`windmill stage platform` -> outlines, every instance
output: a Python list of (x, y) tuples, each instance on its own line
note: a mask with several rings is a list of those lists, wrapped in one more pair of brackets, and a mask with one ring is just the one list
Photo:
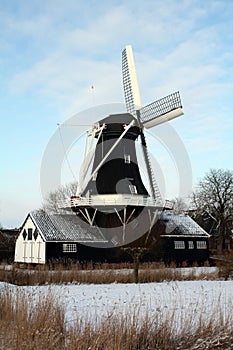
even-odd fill
[(170, 207), (168, 201), (162, 205), (158, 205), (157, 201), (152, 198), (144, 196), (138, 195), (111, 194), (104, 195), (93, 195), (89, 198), (76, 196), (71, 197), (70, 205), (75, 212), (75, 208), (92, 207), (105, 210), (109, 207), (114, 207), (118, 208), (118, 207), (122, 208), (126, 206), (147, 207), (155, 207), (161, 209), (165, 207), (170, 210)]

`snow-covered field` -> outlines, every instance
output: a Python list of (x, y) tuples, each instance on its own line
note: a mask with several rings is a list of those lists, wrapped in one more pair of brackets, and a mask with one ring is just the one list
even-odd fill
[[(42, 295), (53, 292), (54, 297), (58, 297), (60, 301), (65, 306), (67, 325), (77, 319), (83, 319), (95, 322), (103, 317), (109, 317), (123, 315), (136, 315), (141, 318), (146, 315), (161, 321), (171, 317), (177, 324), (183, 327), (188, 317), (191, 318), (194, 326), (200, 319), (204, 322), (213, 316), (218, 316), (221, 309), (221, 317), (232, 317), (233, 285), (233, 281), (184, 281), (141, 284), (115, 284), (83, 285), (61, 285), (20, 287), (9, 285), (16, 293), (26, 292), (35, 298), (40, 295)], [(7, 284), (0, 282), (0, 288), (2, 288)]]

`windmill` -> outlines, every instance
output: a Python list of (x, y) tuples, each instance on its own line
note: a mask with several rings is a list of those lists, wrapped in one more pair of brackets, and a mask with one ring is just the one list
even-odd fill
[[(82, 166), (77, 194), (71, 198), (71, 207), (74, 212), (81, 216), (86, 223), (97, 226), (107, 234), (112, 246), (124, 245), (137, 239), (143, 234), (149, 234), (158, 216), (164, 207), (151, 164), (144, 132), (144, 128), (148, 129), (177, 117), (183, 114), (179, 91), (143, 107), (142, 108), (133, 55), (132, 47), (128, 45), (122, 52), (122, 69), (125, 100), (127, 113), (110, 115), (96, 122), (91, 129), (87, 131), (83, 165)], [(141, 145), (149, 188), (144, 185), (140, 171), (136, 147), (136, 142), (141, 139)]]

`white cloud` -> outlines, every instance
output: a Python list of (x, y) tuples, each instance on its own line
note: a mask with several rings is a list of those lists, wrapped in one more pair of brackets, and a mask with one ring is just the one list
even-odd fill
[[(193, 159), (198, 158), (198, 162), (210, 164), (211, 155), (222, 154), (222, 163), (227, 164), (231, 161), (232, 145), (232, 80), (233, 66), (232, 62), (233, 26), (232, 20), (233, 6), (229, 1), (168, 0), (124, 1), (99, 2), (93, 1), (57, 0), (55, 5), (54, 0), (30, 2), (23, 0), (19, 4), (8, 2), (7, 8), (0, 12), (1, 34), (0, 40), (1, 54), (0, 60), (3, 68), (1, 73), (2, 81), (8, 81), (8, 85), (1, 87), (8, 106), (12, 102), (12, 97), (16, 101), (33, 98), (38, 104), (34, 107), (38, 109), (48, 101), (54, 108), (61, 120), (95, 104), (123, 102), (123, 93), (121, 79), (121, 51), (126, 44), (132, 44), (135, 54), (135, 58), (143, 105), (179, 89), (184, 107), (185, 115), (172, 122), (182, 137)], [(20, 140), (25, 139), (25, 130), (20, 130)], [(41, 123), (44, 127), (46, 120), (43, 114)], [(94, 84), (94, 97), (90, 88)], [(9, 160), (16, 155), (9, 154)], [(194, 163), (196, 169), (199, 163)]]
[[(89, 107), (94, 103), (98, 104), (116, 101), (123, 100), (123, 95), (121, 92), (120, 61), (118, 65), (101, 61), (96, 61), (81, 59), (70, 56), (66, 56), (61, 54), (61, 56), (54, 55), (47, 59), (38, 63), (30, 69), (16, 75), (10, 84), (10, 89), (15, 94), (26, 92), (36, 88), (42, 98), (45, 96), (54, 99), (63, 100), (68, 109), (71, 104), (76, 105), (77, 109), (72, 111), (74, 113), (83, 108)], [(90, 88), (94, 84), (94, 101)]]
[[(177, 90), (181, 91), (185, 112), (189, 119), (184, 119), (184, 125), (191, 125), (198, 135), (201, 129), (196, 127), (196, 120), (207, 120), (202, 116), (211, 112), (212, 125), (218, 123), (218, 113), (213, 115), (212, 111), (217, 109), (214, 104), (216, 99), (224, 98), (232, 88), (232, 84), (225, 79), (229, 68), (225, 63), (229, 63), (232, 55), (227, 47), (221, 51), (222, 43), (220, 45), (222, 23), (212, 23), (208, 25), (207, 17), (217, 9), (222, 9), (222, 4), (218, 2), (212, 2), (210, 6), (198, 6), (189, 1), (184, 1), (177, 3), (173, 1), (158, 2), (157, 7), (152, 1), (147, 1), (136, 10), (127, 3), (100, 10), (96, 17), (92, 12), (89, 21), (81, 25), (78, 18), (77, 24), (67, 25), (63, 22), (58, 28), (56, 36), (54, 28), (48, 38), (54, 35), (53, 45), (44, 58), (32, 63), (30, 68), (24, 69), (13, 76), (9, 84), (11, 92), (17, 95), (31, 91), (41, 98), (45, 97), (61, 104), (61, 115), (71, 115), (84, 108), (90, 107), (93, 103), (97, 104), (123, 101), (123, 95), (121, 82), (120, 51), (131, 38), (134, 44), (136, 63), (143, 103), (145, 104)], [(22, 27), (22, 33), (30, 32), (32, 36), (36, 36), (37, 31), (43, 33), (50, 28), (50, 16), (54, 24), (54, 12), (37, 15), (36, 21), (28, 19), (15, 24), (15, 28)], [(57, 15), (62, 18), (61, 3)], [(94, 85), (94, 96), (89, 88)], [(202, 135), (206, 132), (203, 124)], [(47, 6), (51, 9), (51, 3)]]

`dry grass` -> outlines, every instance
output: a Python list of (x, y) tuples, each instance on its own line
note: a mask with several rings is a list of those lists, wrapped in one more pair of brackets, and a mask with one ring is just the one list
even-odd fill
[(121, 314), (117, 317), (109, 317), (94, 325), (90, 321), (80, 318), (73, 324), (68, 326), (65, 321), (65, 315), (64, 308), (59, 303), (59, 299), (50, 293), (38, 297), (25, 293), (18, 295), (8, 287), (0, 289), (0, 349), (17, 350), (37, 350), (48, 349), (65, 350), (171, 350), (203, 350), (232, 349), (233, 335), (232, 318), (224, 318), (220, 306), (216, 308), (206, 321), (201, 317), (195, 324), (191, 315), (187, 315), (179, 325), (171, 313), (161, 319), (159, 314), (152, 319), (145, 315), (142, 320), (136, 311), (126, 315)]
[(38, 350), (43, 348), (50, 349), (60, 348), (64, 342), (65, 330), (64, 310), (60, 305), (58, 306), (51, 295), (43, 296), (39, 297), (35, 305), (35, 301), (25, 293), (15, 294), (8, 288), (5, 288), (0, 291), (0, 349), (19, 349), (17, 350), (23, 349)]
[[(94, 270), (93, 265), (88, 266), (89, 270), (81, 270), (79, 265), (71, 265), (68, 269), (61, 265), (57, 265), (52, 271), (46, 266), (40, 267), (36, 269), (20, 269), (15, 267), (11, 270), (3, 269), (0, 270), (0, 281), (8, 282), (9, 283), (23, 286), (30, 285), (59, 284), (78, 284), (82, 283), (89, 284), (129, 283), (134, 283), (134, 275), (132, 267), (130, 268), (122, 268), (122, 266), (116, 265), (108, 265), (109, 269), (107, 269), (107, 265), (100, 269), (99, 265)], [(197, 274), (193, 271), (189, 270), (189, 273), (184, 273), (186, 269), (168, 268), (161, 264), (141, 264), (139, 272), (139, 283), (171, 281), (182, 280), (218, 279), (218, 272), (204, 272), (201, 274)]]

